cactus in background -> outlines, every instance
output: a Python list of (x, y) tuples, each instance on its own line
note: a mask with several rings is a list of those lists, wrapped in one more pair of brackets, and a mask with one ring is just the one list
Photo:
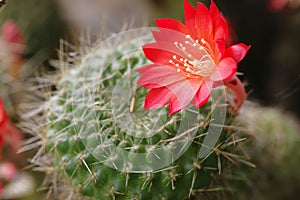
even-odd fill
[(247, 177), (247, 181), (237, 183), (241, 191), (232, 199), (263, 200), (297, 199), (300, 186), (300, 173), (298, 173), (298, 168), (300, 164), (300, 143), (299, 126), (294, 118), (278, 109), (270, 108), (263, 108), (251, 106), (246, 106), (242, 112), (247, 113), (247, 120), (241, 115), (238, 121), (241, 123), (247, 124), (249, 134), (253, 135), (253, 138), (249, 144), (245, 145), (245, 149), (249, 154), (256, 166), (256, 169), (252, 170), (247, 170), (243, 169), (236, 173), (243, 174)]
[(196, 196), (200, 199), (216, 199), (223, 194), (224, 199), (237, 200), (266, 200), (297, 199), (300, 186), (300, 174), (297, 170), (300, 164), (300, 145), (299, 126), (294, 118), (279, 109), (273, 108), (266, 108), (247, 102), (247, 105), (243, 106), (239, 116), (233, 122), (234, 126), (241, 127), (240, 130), (250, 137), (243, 146), (243, 151), (247, 152), (249, 158), (255, 166), (255, 168), (243, 167), (228, 168), (223, 171), (223, 175), (213, 180), (213, 184), (218, 184), (228, 189), (221, 192), (210, 193), (204, 192)]

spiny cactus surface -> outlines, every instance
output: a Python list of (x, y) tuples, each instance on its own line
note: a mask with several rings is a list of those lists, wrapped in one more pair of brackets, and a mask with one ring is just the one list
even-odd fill
[(169, 116), (167, 109), (144, 110), (143, 105), (146, 89), (137, 86), (136, 82), (139, 75), (134, 71), (148, 63), (142, 52), (140, 47), (151, 40), (150, 31), (140, 29), (127, 32), (111, 38), (101, 44), (80, 61), (80, 66), (72, 69), (62, 76), (53, 95), (47, 104), (45, 113), (48, 119), (46, 127), (46, 134), (47, 150), (51, 152), (55, 168), (64, 178), (69, 179), (75, 191), (92, 198), (101, 200), (108, 199), (186, 199), (192, 197), (196, 192), (212, 188), (211, 181), (214, 176), (218, 176), (222, 169), (231, 166), (227, 160), (238, 161), (244, 158), (226, 152), (236, 148), (236, 131), (230, 128), (222, 129), (224, 123), (230, 126), (232, 115), (226, 109), (223, 90), (218, 88), (213, 94), (209, 102), (199, 110), (191, 106), (173, 116)]

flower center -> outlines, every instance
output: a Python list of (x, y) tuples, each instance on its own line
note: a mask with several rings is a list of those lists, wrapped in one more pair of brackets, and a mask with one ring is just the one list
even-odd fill
[(199, 40), (193, 40), (190, 35), (186, 35), (186, 40), (182, 43), (175, 41), (174, 44), (178, 50), (179, 49), (185, 56), (185, 58), (180, 58), (174, 54), (171, 60), (169, 60), (169, 64), (170, 63), (176, 67), (178, 73), (182, 73), (184, 75), (188, 77), (199, 77), (197, 76), (205, 77), (209, 77), (212, 75), (216, 68), (215, 62), (213, 60), (211, 56), (209, 53), (210, 45), (202, 38), (199, 43)]
[(211, 62), (209, 60), (205, 61), (197, 60), (196, 59), (194, 60), (189, 62), (189, 63), (194, 66), (188, 71), (196, 75), (199, 75), (204, 77), (208, 77), (212, 75), (215, 70), (215, 65)]

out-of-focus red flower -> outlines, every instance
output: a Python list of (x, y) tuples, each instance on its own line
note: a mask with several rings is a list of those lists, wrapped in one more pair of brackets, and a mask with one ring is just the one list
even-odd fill
[(214, 2), (212, 2), (209, 9), (205, 7), (202, 3), (198, 3), (196, 8), (186, 1), (184, 1), (185, 19), (185, 24), (173, 19), (160, 19), (156, 21), (159, 30), (152, 32), (156, 42), (147, 44), (143, 46), (143, 50), (147, 58), (154, 63), (136, 70), (141, 74), (138, 84), (150, 90), (146, 96), (145, 101), (145, 109), (155, 109), (169, 104), (169, 110), (171, 115), (181, 110), (191, 102), (197, 107), (204, 105), (209, 99), (212, 88), (218, 86), (224, 82), (237, 95), (234, 105), (237, 109), (247, 96), (243, 85), (235, 75), (237, 68), (237, 63), (241, 61), (245, 56), (250, 47), (242, 43), (229, 46), (225, 44), (229, 36), (228, 35), (228, 25), (225, 19), (219, 11)]
[(6, 51), (9, 51), (10, 55), (11, 56), (13, 60), (17, 60), (22, 59), (23, 48), (24, 40), (23, 34), (19, 29), (18, 27), (13, 21), (9, 20), (3, 24), (1, 31), (1, 38), (4, 43), (5, 47), (7, 48)]
[(16, 177), (18, 171), (16, 167), (13, 163), (9, 162), (5, 162), (0, 164), (0, 178), (5, 180), (8, 181), (9, 181)]
[(268, 9), (273, 12), (278, 12), (283, 10), (288, 7), (289, 1), (287, 0), (269, 0), (268, 5)]
[(269, 10), (273, 12), (278, 12), (282, 11), (286, 9), (290, 9), (297, 8), (300, 6), (300, 1), (298, 0), (269, 0), (267, 4)]
[(9, 74), (16, 79), (20, 78), (19, 77), (19, 72), (24, 62), (23, 56), (24, 48), (24, 39), (23, 34), (19, 29), (17, 25), (13, 22), (13, 21), (9, 20), (3, 24), (1, 31), (0, 40), (0, 46), (2, 50), (1, 50), (0, 54), (2, 58), (0, 58), (4, 61)]
[(2, 160), (2, 150), (3, 146), (7, 143), (8, 144), (12, 147), (13, 152), (15, 153), (20, 146), (22, 142), (22, 135), (11, 123), (4, 108), (4, 107), (1, 97), (0, 100), (0, 160)]
[(7, 182), (11, 181), (12, 180), (17, 176), (18, 172), (18, 171), (16, 167), (13, 163), (9, 162), (3, 162), (5, 163), (0, 163), (0, 199), (2, 194), (2, 189), (3, 185), (2, 181)]
[[(8, 118), (3, 105), (2, 100), (0, 100), (0, 131), (2, 128), (3, 127), (4, 127), (7, 122)], [(2, 148), (4, 144), (4, 133), (5, 135), (4, 131), (1, 131), (0, 132), (0, 161), (2, 157)]]
[(6, 22), (5, 22), (2, 28), (2, 36), (5, 41), (12, 43), (23, 43), (24, 41), (23, 36), (21, 32), (17, 26), (13, 21), (9, 20)]

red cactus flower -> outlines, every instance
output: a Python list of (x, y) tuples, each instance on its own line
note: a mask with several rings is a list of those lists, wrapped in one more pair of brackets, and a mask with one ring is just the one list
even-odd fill
[[(0, 130), (4, 128), (1, 127), (4, 127), (7, 122), (8, 118), (3, 106), (2, 100), (0, 98)], [(2, 148), (4, 144), (4, 131), (0, 131), (0, 161), (2, 158)]]
[(3, 43), (4, 47), (3, 47), (5, 50), (7, 55), (6, 59), (7, 59), (12, 63), (20, 62), (23, 58), (24, 44), (24, 39), (23, 34), (18, 27), (13, 21), (9, 20), (3, 24), (1, 31), (1, 39)]
[(22, 139), (22, 135), (21, 134), (11, 123), (4, 108), (4, 107), (1, 97), (0, 100), (0, 160), (2, 160), (2, 149), (5, 143), (6, 142), (11, 145), (14, 151), (15, 153), (19, 147), (20, 147)]
[(18, 171), (16, 167), (13, 163), (9, 162), (2, 162), (4, 163), (0, 163), (0, 198), (1, 198), (2, 192), (3, 183), (1, 181), (4, 180), (5, 182), (13, 180), (17, 175), (18, 173)]
[(17, 26), (13, 21), (9, 20), (5, 22), (2, 28), (2, 36), (5, 41), (12, 43), (23, 43), (24, 39), (23, 40), (23, 36), (21, 32)]
[(204, 105), (209, 99), (212, 88), (224, 83), (232, 89), (236, 95), (234, 106), (238, 108), (247, 96), (242, 84), (235, 76), (237, 69), (237, 63), (241, 61), (245, 56), (250, 47), (242, 43), (237, 44), (227, 47), (226, 42), (228, 38), (228, 25), (225, 19), (219, 11), (214, 2), (212, 2), (209, 9), (205, 7), (202, 3), (198, 3), (197, 8), (195, 8), (185, 0), (184, 2), (185, 20), (185, 24), (173, 19), (160, 19), (156, 21), (159, 30), (152, 32), (156, 42), (147, 44), (143, 46), (143, 50), (146, 57), (154, 63), (136, 70), (142, 75), (138, 81), (139, 85), (150, 89), (145, 99), (145, 109), (155, 109), (169, 104), (169, 111), (171, 115), (181, 110), (191, 102), (197, 107)]
[(8, 181), (9, 181), (15, 178), (17, 174), (18, 171), (16, 167), (13, 163), (9, 162), (4, 162), (0, 164), (0, 179), (2, 179)]

